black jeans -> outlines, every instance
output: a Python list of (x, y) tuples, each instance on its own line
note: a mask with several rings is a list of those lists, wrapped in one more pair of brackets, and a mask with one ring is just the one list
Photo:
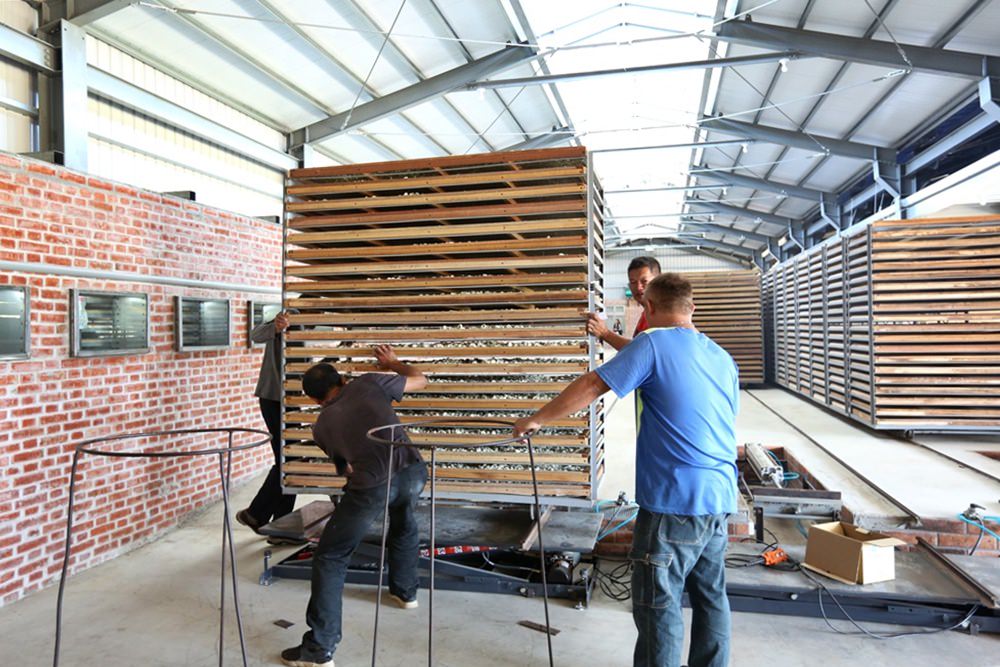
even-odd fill
[(280, 470), (278, 463), (280, 454), (281, 442), (280, 424), (281, 420), (281, 402), (260, 398), (259, 400), (261, 413), (271, 437), (271, 444), (274, 457), (274, 462), (263, 484), (249, 506), (248, 510), (252, 517), (262, 525), (288, 514), (293, 510), (295, 502), (295, 496), (282, 494)]
[[(353, 553), (365, 536), (373, 521), (383, 516), (387, 486), (383, 483), (376, 487), (356, 490), (347, 487), (324, 531), (313, 556), (311, 594), (306, 617), (310, 630), (303, 637), (303, 655), (318, 656), (335, 650), (342, 637), (342, 597), (347, 567)], [(421, 461), (393, 474), (389, 495), (388, 566), (388, 591), (406, 599), (413, 599), (418, 587), (418, 563), (419, 531), (415, 516), (415, 507), (427, 478), (427, 465)]]

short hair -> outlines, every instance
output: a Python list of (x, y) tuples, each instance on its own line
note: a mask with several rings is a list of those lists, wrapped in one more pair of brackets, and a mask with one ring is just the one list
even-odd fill
[(632, 259), (629, 264), (627, 270), (627, 274), (638, 269), (647, 268), (656, 275), (661, 274), (661, 266), (657, 259), (651, 256), (639, 256)]
[(678, 273), (663, 273), (656, 277), (647, 285), (644, 298), (653, 303), (658, 310), (662, 309), (667, 312), (690, 311), (694, 308), (692, 284)]
[(318, 363), (307, 370), (302, 379), (302, 388), (306, 395), (318, 401), (324, 400), (332, 388), (343, 386), (343, 381), (339, 373), (330, 363)]

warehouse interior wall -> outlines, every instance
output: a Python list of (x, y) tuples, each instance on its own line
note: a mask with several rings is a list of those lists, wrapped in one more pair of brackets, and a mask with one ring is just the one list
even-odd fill
[(659, 246), (649, 251), (641, 247), (609, 250), (605, 258), (604, 276), (605, 312), (610, 322), (620, 318), (627, 336), (631, 333), (638, 319), (640, 308), (635, 301), (626, 297), (626, 289), (628, 285), (627, 269), (630, 261), (639, 256), (652, 255), (660, 262), (662, 270), (666, 272), (703, 271), (745, 269), (745, 265), (718, 257), (690, 251)]
[[(30, 292), (30, 357), (0, 361), (0, 606), (54, 582), (62, 560), (70, 466), (74, 445), (86, 439), (120, 433), (208, 427), (246, 427), (264, 429), (254, 392), (262, 351), (247, 345), (247, 300), (278, 301), (281, 273), (281, 226), (10, 154), (0, 154), (0, 261), (31, 269), (0, 271), (0, 285), (27, 285)], [(73, 572), (100, 563), (146, 542), (220, 496), (218, 460), (170, 460), (86, 458), (79, 470)], [(116, 356), (76, 357), (70, 356), (70, 289), (149, 294), (150, 351)], [(174, 299), (176, 295), (230, 299), (230, 345), (223, 350), (178, 352), (175, 348)], [(234, 481), (249, 478), (271, 459), (269, 446), (234, 456)], [(123, 279), (121, 272), (218, 287), (193, 287)], [(95, 278), (58, 275), (67, 268), (96, 272)]]

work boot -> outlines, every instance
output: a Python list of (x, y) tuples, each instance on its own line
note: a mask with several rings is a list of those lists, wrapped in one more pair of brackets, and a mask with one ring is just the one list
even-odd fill
[(238, 511), (235, 517), (238, 523), (248, 527), (255, 533), (260, 534), (261, 523), (249, 512), (249, 508)]
[(332, 652), (328, 651), (318, 654), (311, 654), (305, 652), (302, 645), (283, 650), (281, 654), (281, 659), (283, 663), (289, 667), (334, 667), (334, 661), (332, 656)]

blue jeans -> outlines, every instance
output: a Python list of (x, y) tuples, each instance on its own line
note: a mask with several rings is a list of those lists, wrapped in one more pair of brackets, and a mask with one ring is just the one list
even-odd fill
[(691, 516), (653, 513), (640, 509), (635, 525), (632, 551), (629, 556), (633, 566), (632, 583), (633, 617), (638, 633), (634, 654), (634, 667), (678, 667), (681, 663), (684, 629), (681, 603), (683, 594), (687, 590), (692, 610), (691, 641), (687, 664), (691, 667), (724, 667), (728, 665), (731, 627), (730, 609), (725, 587), (725, 555), (728, 541), (726, 514)]
[[(383, 516), (387, 488), (384, 483), (372, 488), (354, 490), (348, 486), (324, 530), (314, 554), (312, 564), (311, 595), (305, 618), (310, 629), (302, 638), (303, 656), (318, 656), (335, 650), (342, 637), (342, 597), (347, 568), (353, 553), (367, 533), (372, 523)], [(389, 591), (406, 599), (412, 599), (416, 594), (418, 583), (419, 532), (415, 516), (416, 503), (427, 479), (427, 468), (423, 462), (417, 462), (393, 474), (389, 498), (388, 565)]]

